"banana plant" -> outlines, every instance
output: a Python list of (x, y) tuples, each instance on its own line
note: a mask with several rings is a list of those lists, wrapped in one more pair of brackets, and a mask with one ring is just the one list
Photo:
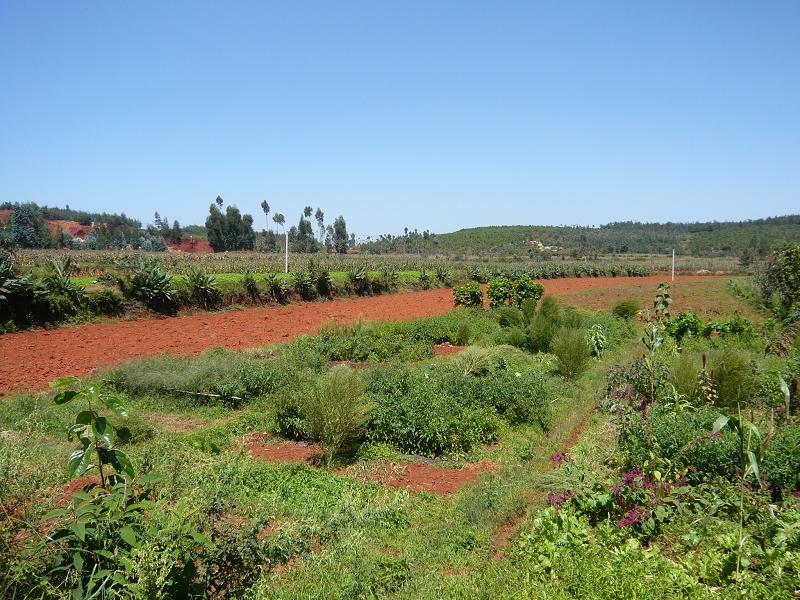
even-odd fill
[[(121, 479), (134, 479), (134, 471), (131, 461), (124, 452), (114, 447), (113, 440), (114, 433), (121, 438), (129, 437), (130, 433), (128, 429), (123, 427), (114, 427), (105, 416), (101, 416), (97, 411), (103, 406), (122, 419), (127, 419), (127, 412), (117, 396), (104, 391), (93, 383), (82, 388), (65, 390), (57, 394), (52, 402), (56, 405), (63, 405), (73, 401), (82, 401), (86, 403), (86, 408), (77, 414), (74, 423), (67, 432), (68, 440), (76, 439), (81, 447), (75, 450), (68, 459), (68, 471), (71, 478), (80, 477), (94, 468), (98, 468), (102, 487), (106, 487), (107, 482), (113, 485)], [(58, 379), (51, 383), (51, 387), (58, 388), (74, 387), (78, 382), (77, 376), (70, 376)], [(107, 476), (106, 467), (112, 467), (115, 472)]]

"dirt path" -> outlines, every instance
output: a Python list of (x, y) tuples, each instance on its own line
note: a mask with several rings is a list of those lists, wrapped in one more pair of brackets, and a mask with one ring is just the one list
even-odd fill
[[(169, 318), (114, 322), (0, 335), (0, 396), (27, 389), (45, 388), (50, 380), (69, 374), (84, 375), (99, 367), (120, 363), (133, 358), (164, 353), (179, 355), (193, 355), (215, 346), (238, 349), (286, 341), (302, 334), (314, 334), (322, 324), (332, 320), (347, 322), (358, 320), (402, 320), (442, 314), (452, 308), (452, 292), (448, 288), (372, 297), (334, 300), (327, 302), (303, 303), (238, 311), (209, 313)], [(547, 295), (637, 283), (664, 281), (664, 275), (642, 278), (587, 278), (543, 280)], [(679, 280), (699, 279), (699, 276), (681, 276)]]

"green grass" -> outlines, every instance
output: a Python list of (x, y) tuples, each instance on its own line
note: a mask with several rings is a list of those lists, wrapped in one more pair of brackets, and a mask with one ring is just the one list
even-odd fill
[[(271, 557), (247, 572), (254, 577), (236, 594), (249, 598), (510, 598), (627, 597), (658, 598), (713, 595), (712, 589), (695, 575), (696, 564), (679, 562), (669, 550), (680, 548), (679, 536), (654, 539), (651, 549), (623, 539), (602, 524), (587, 533), (580, 544), (540, 548), (560, 558), (551, 572), (541, 573), (541, 560), (530, 557), (525, 535), (540, 526), (549, 492), (563, 488), (570, 476), (554, 469), (549, 456), (570, 444), (576, 467), (610, 483), (617, 475), (616, 433), (607, 414), (594, 411), (606, 388), (606, 374), (612, 365), (631, 361), (641, 353), (635, 324), (603, 313), (582, 313), (583, 327), (599, 322), (606, 329), (610, 344), (602, 359), (590, 358), (585, 371), (569, 381), (559, 375), (555, 356), (531, 353), (499, 344), (503, 331), (492, 311), (458, 309), (440, 317), (399, 323), (361, 324), (329, 330), (282, 345), (241, 352), (213, 350), (194, 358), (157, 357), (131, 362), (91, 378), (117, 391), (127, 406), (133, 438), (124, 448), (139, 471), (145, 466), (160, 476), (157, 513), (151, 515), (162, 531), (171, 532), (187, 522), (208, 537), (231, 521), (239, 528), (230, 538), (218, 538), (216, 549), (245, 548), (248, 554)], [(542, 377), (551, 426), (500, 418), (496, 444), (474, 446), (424, 461), (457, 469), (480, 460), (493, 461), (497, 467), (450, 496), (415, 493), (356, 478), (353, 474), (376, 472), (387, 459), (398, 462), (423, 460), (390, 445), (368, 444), (346, 460), (354, 463), (320, 467), (253, 460), (245, 450), (249, 433), (275, 432), (288, 398), (304, 398), (329, 372), (329, 359), (369, 360), (381, 366), (354, 371), (368, 385), (381, 375), (383, 390), (396, 389), (402, 395), (403, 372), (421, 387), (459, 389), (462, 402), (479, 402), (473, 391), (490, 387), (497, 372), (513, 384), (515, 375)], [(8, 398), (0, 406), (0, 492), (7, 503), (24, 505), (24, 520), (35, 530), (54, 501), (53, 486), (66, 481), (65, 460), (75, 445), (64, 434), (78, 407), (51, 405), (49, 393)], [(431, 357), (432, 344), (461, 336), (466, 326), (471, 346), (465, 355)], [(758, 368), (789, 373), (796, 363), (782, 359), (761, 359), (754, 353)], [(718, 341), (694, 339), (687, 352), (706, 351)], [(508, 545), (498, 548), (498, 532), (507, 530)], [(247, 538), (250, 525), (268, 532)], [(431, 422), (445, 424), (447, 415), (432, 415)], [(15, 522), (16, 531), (29, 531), (23, 522)], [(447, 388), (460, 381), (479, 384)], [(672, 347), (669, 341), (662, 351), (668, 357)], [(215, 399), (194, 394), (217, 393)], [(184, 427), (170, 427), (179, 418)], [(155, 555), (168, 556), (160, 546)]]

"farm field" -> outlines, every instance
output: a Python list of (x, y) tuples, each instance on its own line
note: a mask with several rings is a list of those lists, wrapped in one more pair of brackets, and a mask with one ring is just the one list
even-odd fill
[[(571, 309), (564, 297), (615, 290), (624, 296), (643, 283), (614, 278), (544, 281), (544, 299), (490, 308), (452, 308), (453, 289), (200, 316), (210, 318), (376, 304), (397, 311), (382, 323), (302, 324), (310, 335), (244, 350), (217, 348), (124, 360), (59, 389), (12, 396), (0, 401), (0, 478), (1, 504), (0, 589), (5, 597), (109, 596), (251, 598), (559, 598), (790, 597), (800, 586), (800, 564), (798, 430), (792, 380), (800, 375), (799, 350), (766, 354), (763, 333), (729, 313), (714, 315), (713, 335), (688, 312), (703, 295), (732, 298), (727, 305), (753, 318), (758, 313), (731, 293), (724, 278), (680, 278), (672, 288), (656, 290), (657, 277), (649, 281), (651, 315), (641, 318), (617, 306)], [(744, 438), (759, 472), (739, 471), (751, 460), (737, 451), (743, 425), (718, 426), (744, 405), (762, 443)], [(6, 335), (1, 340), (24, 339), (39, 333), (77, 334), (86, 327)], [(640, 336), (656, 335), (660, 344), (643, 344)], [(151, 322), (166, 327), (184, 317)], [(785, 401), (778, 380), (785, 381), (789, 395)], [(79, 439), (66, 439), (71, 425)], [(432, 316), (412, 318), (422, 308)]]
[[(314, 334), (321, 325), (331, 321), (341, 322), (408, 319), (440, 314), (452, 308), (452, 292), (448, 288), (395, 294), (386, 296), (301, 304), (167, 318), (94, 324), (4, 335), (0, 337), (0, 352), (6, 359), (0, 367), (0, 395), (6, 395), (15, 390), (41, 388), (54, 378), (70, 374), (84, 375), (99, 367), (138, 357), (164, 353), (185, 356), (195, 354), (213, 347), (239, 349), (286, 341), (300, 334)], [(542, 281), (548, 295), (583, 294), (593, 302), (592, 308), (610, 309), (617, 297), (639, 297), (661, 280), (661, 275), (639, 278), (571, 278)], [(685, 290), (692, 293), (686, 300), (686, 308), (697, 309), (693, 301), (708, 297), (701, 290), (720, 290), (728, 279), (709, 276), (679, 276), (675, 289), (678, 298)], [(722, 290), (727, 306), (749, 314), (752, 310), (745, 303)], [(598, 290), (623, 290), (600, 300)]]

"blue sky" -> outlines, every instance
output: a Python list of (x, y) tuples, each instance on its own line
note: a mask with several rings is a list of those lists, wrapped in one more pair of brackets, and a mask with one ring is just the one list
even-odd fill
[(485, 224), (599, 224), (615, 220), (697, 220), (753, 218), (800, 211), (800, 2), (334, 2), (32, 2), (5, 0), (0, 3), (0, 199), (96, 210), (121, 211), (149, 222), (155, 210), (184, 224), (201, 223), (217, 194), (264, 222), (258, 203), (265, 198), (293, 224), (305, 204), (322, 207), (329, 219), (344, 213), (350, 230), (362, 235), (401, 231), (404, 226), (441, 232)]

